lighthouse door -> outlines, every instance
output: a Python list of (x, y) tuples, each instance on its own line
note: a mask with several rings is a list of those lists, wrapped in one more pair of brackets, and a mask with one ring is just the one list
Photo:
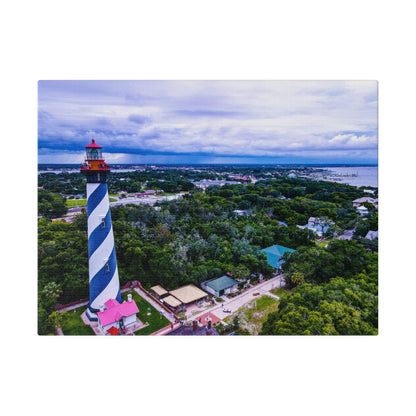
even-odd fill
[(124, 332), (125, 329), (123, 319), (120, 319), (119, 322), (119, 327), (121, 332)]

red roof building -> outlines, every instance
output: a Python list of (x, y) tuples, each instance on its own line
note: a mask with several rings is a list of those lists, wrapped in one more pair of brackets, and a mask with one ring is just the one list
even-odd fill
[(106, 309), (97, 313), (98, 319), (99, 324), (104, 333), (111, 333), (110, 331), (112, 327), (119, 330), (127, 327), (127, 326), (135, 324), (137, 320), (136, 315), (139, 311), (139, 310), (134, 300), (131, 299), (131, 295), (129, 295), (129, 300), (120, 304), (117, 300), (113, 299), (109, 299), (105, 304)]

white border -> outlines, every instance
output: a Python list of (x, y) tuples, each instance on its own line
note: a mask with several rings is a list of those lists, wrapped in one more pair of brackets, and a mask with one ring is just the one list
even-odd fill
[[(7, 253), (2, 306), (6, 324), (3, 328), (4, 378), (7, 384), (2, 405), (15, 413), (38, 412), (43, 414), (106, 413), (128, 411), (175, 415), (190, 411), (200, 414), (224, 413), (265, 414), (271, 412), (330, 415), (393, 413), (407, 414), (412, 405), (413, 388), (409, 378), (415, 372), (413, 300), (414, 286), (413, 254), (414, 250), (413, 185), (407, 180), (413, 177), (414, 129), (410, 121), (414, 119), (415, 73), (414, 49), (415, 27), (410, 2), (398, 1), (393, 5), (373, 1), (363, 2), (297, 1), (280, 4), (275, 2), (215, 1), (207, 3), (192, 1), (157, 1), (145, 6), (129, 1), (119, 3), (100, 1), (62, 3), (49, 1), (7, 3), (1, 6), (3, 50), (1, 79), (3, 126), (3, 192), (7, 199), (2, 208)], [(109, 338), (41, 337), (36, 336), (36, 226), (36, 133), (37, 83), (39, 79), (373, 79), (379, 80), (380, 184), (380, 335), (376, 337), (346, 338), (229, 337), (224, 339)], [(115, 379), (123, 379), (122, 388)]]

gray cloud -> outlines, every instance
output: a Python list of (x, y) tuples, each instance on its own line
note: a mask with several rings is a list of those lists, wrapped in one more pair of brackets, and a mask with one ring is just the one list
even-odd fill
[(285, 154), (307, 160), (308, 154), (314, 157), (318, 150), (328, 160), (334, 155), (357, 158), (360, 153), (370, 161), (377, 161), (377, 82), (365, 81), (342, 82), (338, 81), (257, 81), (77, 81), (41, 81), (39, 85), (39, 155), (59, 149), (77, 153), (93, 138), (108, 152), (115, 154), (168, 154), (258, 157), (260, 162), (262, 156), (278, 157)]

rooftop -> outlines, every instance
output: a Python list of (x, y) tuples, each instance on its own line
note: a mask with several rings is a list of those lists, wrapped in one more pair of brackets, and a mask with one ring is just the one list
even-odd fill
[(164, 303), (168, 304), (170, 306), (175, 308), (176, 307), (182, 304), (183, 303), (174, 297), (175, 296), (170, 295), (162, 299)]
[(200, 299), (208, 295), (207, 294), (207, 293), (198, 288), (192, 284), (190, 284), (168, 292), (183, 303), (187, 304)]
[(205, 285), (209, 287), (218, 292), (233, 286), (238, 283), (237, 281), (225, 275), (221, 276), (221, 277), (205, 282)]
[(87, 144), (86, 148), (97, 148), (101, 149), (103, 147), (96, 144), (94, 139), (92, 139), (92, 141), (88, 146)]
[(127, 317), (135, 314), (139, 312), (139, 310), (134, 300), (128, 302), (124, 302), (120, 304), (117, 300), (113, 299), (109, 299), (105, 304), (107, 308), (102, 312), (98, 312), (97, 314), (101, 324), (103, 326), (119, 321), (123, 317)]
[(150, 289), (155, 292), (158, 296), (161, 296), (168, 293), (168, 291), (159, 285), (157, 285), (150, 288)]
[(368, 231), (368, 232), (365, 237), (367, 239), (371, 239), (378, 238), (378, 231)]
[(278, 245), (275, 245), (261, 250), (259, 251), (265, 253), (269, 265), (276, 268), (280, 267), (282, 263), (282, 259), (283, 255), (287, 252), (294, 252), (295, 250), (282, 246)]
[(353, 203), (361, 203), (368, 202), (373, 204), (378, 202), (378, 199), (373, 198), (369, 197), (361, 197), (361, 198), (354, 200)]

